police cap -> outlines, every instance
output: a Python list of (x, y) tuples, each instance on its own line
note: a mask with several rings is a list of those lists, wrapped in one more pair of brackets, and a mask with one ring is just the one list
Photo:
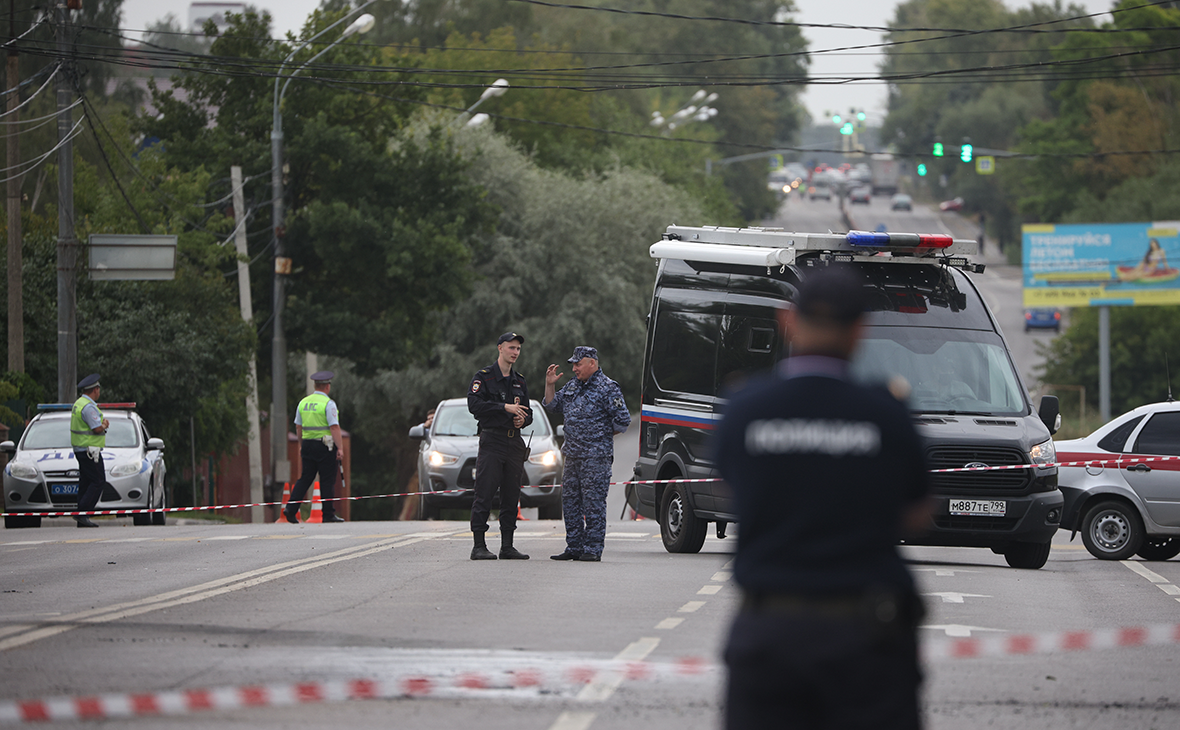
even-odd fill
[(569, 363), (577, 363), (582, 359), (587, 357), (595, 360), (599, 359), (596, 348), (585, 346), (578, 346), (574, 349), (573, 354), (568, 360)]
[(836, 264), (810, 272), (803, 280), (799, 287), (795, 303), (798, 314), (804, 318), (813, 322), (848, 325), (859, 319), (867, 310), (869, 302), (868, 294), (862, 278), (848, 266)]
[(78, 389), (84, 392), (100, 385), (100, 377), (98, 373), (94, 373), (83, 378), (78, 384)]
[(323, 370), (315, 373), (310, 376), (311, 380), (316, 383), (329, 383), (334, 377), (334, 371)]
[(513, 340), (518, 340), (522, 345), (524, 341), (524, 337), (514, 332), (508, 332), (501, 335), (497, 341), (497, 345)]

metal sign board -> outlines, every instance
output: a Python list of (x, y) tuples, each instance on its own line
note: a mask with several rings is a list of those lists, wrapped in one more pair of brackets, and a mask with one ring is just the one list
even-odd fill
[(148, 235), (92, 234), (89, 238), (89, 271), (91, 280), (173, 280), (175, 275), (177, 235)]
[(994, 174), (996, 168), (994, 156), (977, 156), (975, 159), (976, 173), (982, 175), (987, 175)]
[(1171, 305), (1180, 304), (1180, 270), (1168, 262), (1180, 263), (1180, 221), (1115, 224), (1023, 225), (1023, 299), (1025, 307), (1065, 307)]

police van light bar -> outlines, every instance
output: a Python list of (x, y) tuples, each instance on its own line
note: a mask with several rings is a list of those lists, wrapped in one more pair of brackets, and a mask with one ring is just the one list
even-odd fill
[(854, 247), (863, 248), (892, 249), (941, 249), (948, 248), (954, 243), (953, 236), (937, 234), (892, 233), (880, 232), (851, 231), (846, 234), (846, 241)]
[[(37, 404), (38, 411), (69, 411), (73, 409), (73, 404), (67, 403), (48, 403), (44, 404)], [(98, 404), (99, 409), (120, 410), (134, 410), (137, 406), (136, 402), (121, 402), (117, 403), (102, 403)]]
[(100, 409), (133, 410), (136, 408), (137, 404), (134, 402), (119, 402), (115, 403), (104, 403), (98, 404)]

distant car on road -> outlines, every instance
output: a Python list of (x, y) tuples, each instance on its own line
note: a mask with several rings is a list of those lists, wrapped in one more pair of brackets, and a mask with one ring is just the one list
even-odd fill
[(1143, 461), (1151, 457), (1180, 456), (1180, 402), (1171, 401), (1145, 405), (1121, 415), (1084, 438), (1056, 442), (1057, 460), (1091, 462), (1084, 466), (1059, 467), (1058, 483), (1065, 500), (1061, 529), (1081, 533), (1086, 549), (1097, 558), (1107, 560), (1125, 560), (1136, 554), (1146, 560), (1167, 560), (1180, 554), (1180, 460)]
[[(428, 432), (422, 425), (414, 426), (409, 433), (410, 438), (421, 440), (417, 467), (420, 491), (438, 493), (420, 494), (418, 519), (437, 519), (441, 508), (470, 509), (473, 501), (476, 462), (479, 441), (476, 418), (468, 411), (466, 397), (441, 401), (437, 407), (432, 425)], [(525, 465), (521, 507), (538, 507), (540, 519), (561, 519), (561, 487), (552, 485), (560, 484), (563, 472), (563, 461), (556, 434), (539, 402), (534, 401), (532, 411), (534, 418), (532, 425), (521, 429), (521, 434), (531, 450)]]
[(1035, 329), (1052, 329), (1057, 332), (1060, 332), (1060, 324), (1062, 315), (1060, 310), (1056, 308), (1027, 308), (1024, 310), (1025, 326), (1025, 332)]
[(849, 200), (851, 204), (871, 204), (872, 191), (870, 187), (862, 186), (853, 189), (849, 195)]
[[(40, 413), (30, 420), (18, 444), (8, 441), (0, 443), (0, 450), (10, 453), (10, 460), (3, 473), (3, 485), (6, 510), (14, 512), (51, 512), (76, 510), (78, 501), (78, 467), (70, 441), (71, 404), (43, 404)], [(164, 441), (151, 437), (133, 403), (98, 404), (110, 424), (102, 454), (107, 482), (95, 510), (157, 509), (162, 511), (132, 515), (135, 525), (164, 525), (166, 512)], [(40, 527), (42, 516), (5, 516), (5, 528)]]
[(900, 193), (891, 197), (891, 210), (895, 211), (900, 210), (911, 211), (913, 203), (911, 196)]
[(960, 211), (963, 209), (964, 201), (961, 197), (957, 197), (950, 200), (944, 201), (939, 204), (939, 209), (942, 211)]
[(815, 200), (821, 198), (825, 200), (831, 200), (831, 190), (829, 186), (825, 184), (817, 184), (809, 187), (808, 194), (810, 200)]

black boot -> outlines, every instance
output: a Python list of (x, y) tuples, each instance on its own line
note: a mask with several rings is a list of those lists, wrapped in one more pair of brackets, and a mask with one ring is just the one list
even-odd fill
[(501, 530), (501, 548), (499, 554), (500, 559), (513, 560), (528, 560), (530, 556), (522, 553), (513, 547), (513, 532)]
[(496, 560), (498, 557), (487, 549), (484, 532), (473, 532), (474, 540), (474, 546), (471, 553), (470, 560)]
[(88, 516), (77, 516), (76, 518), (77, 526), (81, 528), (99, 527), (99, 525), (91, 520)]

